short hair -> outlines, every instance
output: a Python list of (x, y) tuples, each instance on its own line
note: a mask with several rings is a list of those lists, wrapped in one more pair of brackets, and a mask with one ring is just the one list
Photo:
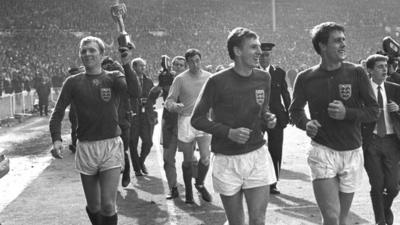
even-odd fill
[(251, 29), (240, 27), (236, 27), (238, 28), (234, 28), (229, 34), (227, 40), (227, 45), (229, 56), (233, 61), (235, 57), (234, 48), (235, 47), (242, 47), (243, 43), (244, 40), (247, 39), (251, 38), (258, 39), (259, 37), (255, 32), (250, 30)]
[(187, 50), (185, 54), (185, 60), (187, 61), (191, 58), (197, 55), (201, 58), (201, 54), (199, 50), (194, 48), (191, 48)]
[(366, 68), (371, 69), (373, 69), (375, 65), (375, 63), (379, 61), (383, 61), (387, 62), (388, 61), (388, 57), (380, 54), (375, 54), (368, 56), (368, 58), (366, 60)]
[(175, 56), (172, 60), (172, 64), (176, 63), (175, 62), (180, 60), (186, 62), (186, 61), (185, 57), (181, 56)]
[(312, 43), (314, 48), (316, 52), (320, 55), (321, 51), (319, 44), (319, 43), (326, 44), (327, 44), (329, 37), (330, 33), (333, 31), (340, 31), (345, 32), (345, 30), (343, 26), (338, 24), (334, 22), (325, 22), (315, 26), (311, 31)]
[(132, 61), (132, 67), (135, 68), (139, 62), (144, 62), (142, 63), (146, 64), (146, 61), (143, 59), (139, 57), (138, 58), (134, 58)]
[(92, 36), (89, 36), (82, 38), (79, 45), (79, 49), (81, 49), (83, 45), (87, 44), (88, 43), (93, 42), (97, 43), (97, 44), (99, 48), (100, 54), (104, 54), (105, 49), (105, 45), (102, 39), (101, 39), (97, 37)]

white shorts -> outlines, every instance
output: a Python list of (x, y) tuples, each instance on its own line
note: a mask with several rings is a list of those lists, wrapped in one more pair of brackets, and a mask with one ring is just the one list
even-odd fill
[(277, 182), (276, 178), (273, 163), (269, 152), (264, 144), (262, 147), (251, 152), (239, 155), (228, 155), (216, 154), (213, 161), (213, 169), (212, 174), (214, 191), (222, 195), (231, 196), (243, 189), (247, 189), (269, 185)]
[(200, 137), (208, 135), (211, 135), (201, 131), (200, 131), (196, 129), (193, 127), (192, 126), (190, 122), (191, 118), (191, 116), (181, 116), (181, 114), (178, 118), (178, 140), (187, 143), (189, 143), (194, 141), (196, 137)]
[(313, 180), (320, 179), (327, 179), (337, 177), (339, 178), (339, 188), (340, 192), (349, 193), (353, 193), (360, 187), (362, 179), (362, 175), (364, 167), (364, 162), (363, 153), (361, 147), (353, 150), (343, 151), (338, 151), (312, 141), (310, 149), (307, 160), (311, 170), (311, 175)]
[(119, 168), (124, 169), (124, 148), (123, 143), (120, 137), (117, 137), (103, 140), (95, 141), (84, 141), (82, 142), (78, 141), (76, 150), (75, 159), (75, 167), (78, 172), (82, 174), (89, 175), (95, 175), (99, 172), (102, 172), (110, 169)]

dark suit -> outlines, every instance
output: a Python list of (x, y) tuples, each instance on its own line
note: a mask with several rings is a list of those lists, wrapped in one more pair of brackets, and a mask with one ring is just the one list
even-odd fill
[[(363, 147), (365, 163), (365, 168), (367, 172), (371, 186), (371, 190), (370, 192), (375, 218), (377, 224), (393, 224), (393, 215), (390, 209), (394, 198), (396, 197), (399, 191), (399, 171), (400, 149), (400, 112), (392, 112), (390, 115), (394, 134), (388, 135), (384, 137), (380, 137), (374, 134), (373, 132), (376, 126), (376, 122), (362, 124)], [(400, 103), (400, 85), (389, 82), (384, 82), (385, 92), (388, 100), (395, 102), (398, 104)], [(386, 192), (384, 195), (383, 193), (386, 188)]]
[(277, 119), (277, 123), (275, 128), (266, 130), (268, 134), (268, 148), (272, 158), (274, 165), (276, 175), (278, 180), (279, 176), (279, 172), (281, 167), (282, 157), (283, 131), (289, 122), (289, 118), (288, 109), (290, 105), (291, 99), (288, 89), (288, 87), (285, 79), (286, 73), (283, 69), (270, 65), (269, 72), (271, 76), (271, 81), (270, 104), (269, 102), (270, 111), (276, 115)]
[[(156, 113), (153, 107), (156, 100), (149, 98), (150, 90), (154, 87), (152, 80), (143, 75), (143, 80), (139, 80), (139, 84), (141, 85), (141, 90), (142, 90), (140, 98), (136, 99), (132, 102), (132, 109), (137, 115), (133, 117), (131, 127), (131, 137), (129, 146), (130, 150), (132, 163), (134, 168), (135, 172), (140, 172), (143, 168), (144, 162), (147, 156), (150, 152), (151, 148), (153, 144), (152, 139), (154, 127), (157, 121), (157, 117)], [(138, 142), (139, 136), (142, 141), (140, 157), (137, 148)]]
[(395, 72), (391, 74), (389, 74), (389, 78), (388, 76), (387, 81), (394, 82), (392, 83), (400, 84), (400, 74), (399, 72)]

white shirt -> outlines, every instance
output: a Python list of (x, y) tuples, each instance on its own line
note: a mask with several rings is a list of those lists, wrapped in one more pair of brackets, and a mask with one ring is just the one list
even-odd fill
[[(387, 109), (387, 99), (384, 82), (380, 85), (381, 89), (381, 93), (383, 101), (383, 109), (385, 121), (386, 130), (386, 134), (392, 134), (394, 133), (391, 119), (389, 113)], [(378, 95), (378, 84), (377, 84), (371, 80), (372, 89), (373, 89), (376, 99)], [(374, 134), (377, 134), (377, 126), (375, 126), (374, 130)]]
[(270, 64), (264, 69), (262, 70), (269, 72), (271, 64), (270, 66)]

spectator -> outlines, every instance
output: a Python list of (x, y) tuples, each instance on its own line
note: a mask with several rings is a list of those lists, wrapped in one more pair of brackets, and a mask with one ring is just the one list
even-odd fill
[(48, 117), (48, 110), (49, 98), (51, 91), (51, 86), (50, 82), (47, 77), (46, 77), (39, 83), (36, 89), (39, 99), (39, 110), (40, 116), (43, 116), (43, 110), (46, 117), (47, 115)]

